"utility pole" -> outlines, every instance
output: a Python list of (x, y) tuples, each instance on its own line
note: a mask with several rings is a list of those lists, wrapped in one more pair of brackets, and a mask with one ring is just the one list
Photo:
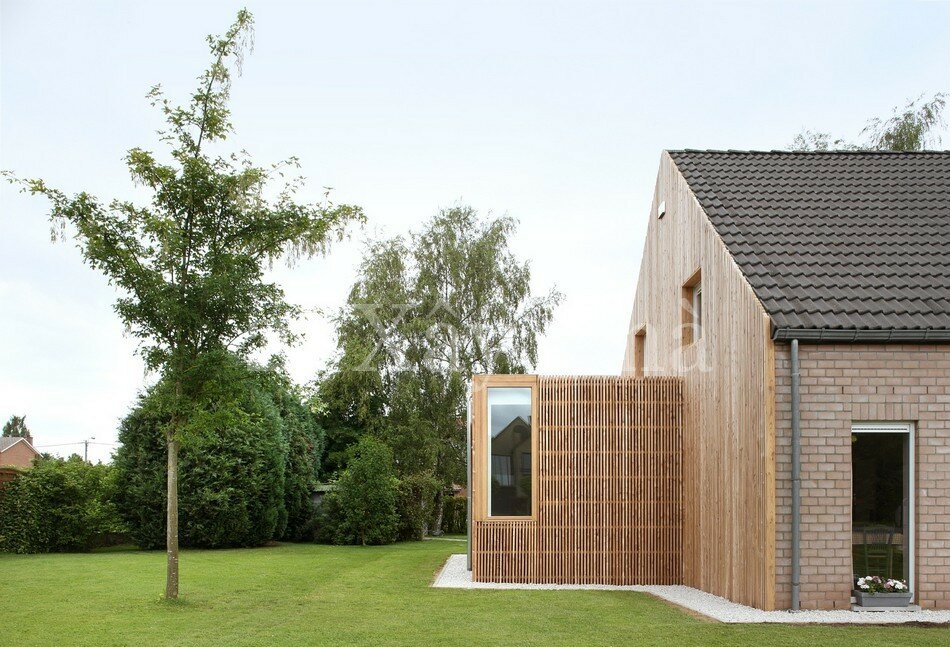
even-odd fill
[(89, 462), (88, 459), (88, 446), (91, 441), (95, 440), (95, 437), (90, 437), (90, 438), (83, 441), (82, 441), (84, 445), (84, 462)]

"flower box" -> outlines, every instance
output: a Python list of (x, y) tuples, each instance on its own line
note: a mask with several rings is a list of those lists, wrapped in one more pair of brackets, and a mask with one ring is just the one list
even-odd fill
[(863, 607), (904, 607), (908, 606), (911, 600), (911, 592), (871, 593), (855, 589), (853, 593), (856, 599), (857, 604)]
[(853, 592), (857, 602), (860, 606), (865, 608), (876, 607), (905, 607), (909, 605), (911, 598), (911, 593), (905, 581), (896, 579), (886, 579), (876, 576), (867, 576), (856, 579)]

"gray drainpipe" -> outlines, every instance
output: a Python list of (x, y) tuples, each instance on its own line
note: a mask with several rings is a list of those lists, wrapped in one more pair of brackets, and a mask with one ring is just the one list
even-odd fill
[(792, 550), (791, 561), (791, 608), (796, 611), (800, 609), (800, 510), (801, 468), (800, 463), (801, 443), (800, 432), (800, 386), (799, 343), (798, 339), (791, 339), (791, 414), (792, 436), (792, 504), (791, 537)]
[(467, 507), (467, 570), (472, 571), (472, 480), (471, 467), (472, 429), (471, 431), (472, 419), (471, 404), (473, 393), (472, 381), (469, 385), (467, 392), (467, 399), (466, 410), (467, 414), (466, 435), (466, 467), (467, 487), (466, 491)]

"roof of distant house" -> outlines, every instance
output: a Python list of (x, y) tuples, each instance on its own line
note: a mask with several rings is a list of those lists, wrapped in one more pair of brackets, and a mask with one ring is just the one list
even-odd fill
[(773, 322), (775, 338), (887, 341), (950, 341), (950, 152), (824, 152), (676, 150), (669, 153)]
[(5, 451), (17, 443), (21, 441), (25, 442), (28, 446), (32, 447), (26, 438), (22, 437), (7, 437), (3, 436), (5, 437), (0, 437), (0, 452)]

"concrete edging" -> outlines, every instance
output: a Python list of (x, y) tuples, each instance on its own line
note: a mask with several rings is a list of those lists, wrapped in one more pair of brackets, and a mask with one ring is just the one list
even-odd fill
[(950, 610), (885, 611), (873, 613), (844, 610), (824, 611), (765, 611), (742, 605), (690, 587), (679, 585), (645, 585), (517, 584), (472, 582), (471, 571), (466, 570), (466, 554), (452, 554), (436, 576), (431, 586), (435, 588), (516, 590), (591, 590), (626, 591), (650, 594), (690, 611), (723, 623), (861, 624), (950, 623)]

